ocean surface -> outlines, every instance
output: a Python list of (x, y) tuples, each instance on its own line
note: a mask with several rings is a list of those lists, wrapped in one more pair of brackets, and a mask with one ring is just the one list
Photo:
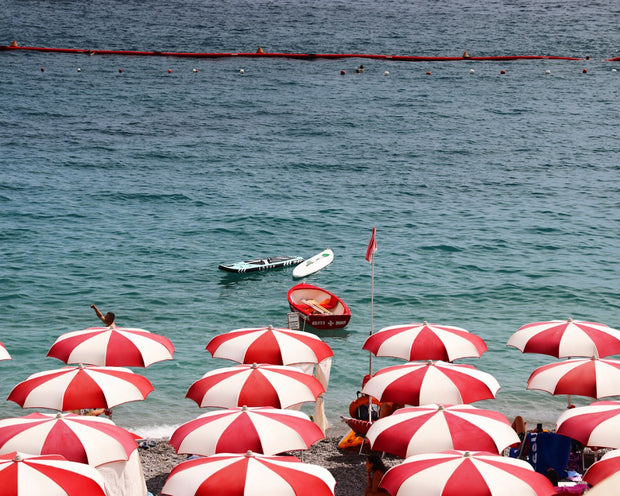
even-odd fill
[[(168, 337), (176, 347), (175, 359), (135, 371), (148, 377), (156, 389), (146, 400), (115, 407), (114, 421), (148, 438), (169, 435), (176, 426), (205, 412), (184, 395), (191, 384), (209, 370), (234, 363), (214, 358), (204, 349), (211, 337), (240, 327), (287, 326), (287, 291), (294, 283), (291, 268), (236, 277), (218, 270), (218, 264), (263, 256), (298, 255), (307, 258), (329, 246), (335, 253), (335, 263), (305, 280), (341, 295), (354, 314), (348, 328), (319, 333), (335, 352), (330, 384), (324, 400), (328, 417), (335, 430), (369, 369), (369, 354), (360, 348), (370, 331), (392, 325), (425, 321), (462, 327), (484, 338), (490, 350), (479, 359), (461, 360), (494, 375), (502, 386), (496, 398), (475, 405), (551, 425), (566, 406), (566, 397), (525, 390), (527, 378), (536, 367), (557, 359), (505, 347), (509, 337), (524, 323), (568, 318), (595, 321), (620, 329), (620, 146), (619, 133), (620, 63), (602, 61), (620, 55), (619, 9), (613, 2), (553, 1), (213, 1), (133, 1), (1, 0), (0, 43), (67, 48), (204, 52), (280, 52), (460, 56), (466, 49), (470, 55), (549, 55), (585, 58), (578, 61), (554, 60), (418, 62), (360, 59), (315, 60), (235, 58), (211, 59), (112, 56), (0, 51), (0, 338), (14, 359), (0, 362), (0, 397), (32, 373), (64, 366), (45, 354), (60, 334), (100, 324), (89, 305), (115, 312), (117, 325), (143, 328)], [(378, 230), (372, 299), (372, 267), (364, 258), (373, 225)], [(0, 403), (1, 418), (28, 413), (9, 401)], [(374, 358), (373, 370), (403, 362)], [(572, 397), (575, 405), (589, 404), (590, 398)]]

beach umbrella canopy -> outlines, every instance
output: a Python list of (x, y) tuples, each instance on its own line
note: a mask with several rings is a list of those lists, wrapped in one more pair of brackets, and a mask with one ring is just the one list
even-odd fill
[(16, 385), (10, 393), (8, 399), (17, 403), (24, 408), (47, 408), (62, 411), (95, 408), (112, 408), (123, 403), (145, 399), (148, 394), (153, 391), (153, 387), (149, 380), (125, 368), (113, 367), (81, 366), (75, 367), (68, 367), (36, 373), (30, 376), (24, 381)]
[(0, 491), (2, 495), (21, 496), (107, 496), (104, 487), (104, 479), (94, 467), (85, 464), (68, 461), (59, 455), (36, 456), (15, 452), (0, 455)]
[(306, 402), (316, 401), (317, 397), (326, 391), (316, 378), (297, 369), (289, 366), (258, 364), (242, 364), (236, 366), (216, 369), (206, 373), (203, 377), (192, 384), (186, 393), (186, 397), (191, 398), (201, 407), (210, 407), (231, 408), (245, 405), (249, 407), (264, 406), (270, 406), (276, 408), (286, 408)]
[(112, 327), (94, 327), (62, 334), (55, 342), (50, 349), (47, 356), (58, 358), (68, 364), (86, 364), (102, 366), (141, 367), (146, 367), (156, 362), (173, 359), (174, 347), (167, 338), (142, 329), (111, 326)]
[(484, 341), (479, 337), (461, 328), (423, 322), (404, 325), (397, 325), (383, 328), (367, 338), (362, 348), (378, 356), (386, 356), (404, 359), (409, 361), (422, 360), (439, 360), (450, 362), (460, 358), (479, 357), (488, 349)]
[(583, 476), (583, 480), (593, 486), (612, 476), (620, 472), (620, 449), (616, 449), (608, 452), (603, 455), (600, 460), (597, 461), (589, 467)]
[(242, 407), (225, 410), (209, 412), (178, 427), (173, 433), (169, 442), (179, 454), (183, 453), (207, 456), (217, 453), (245, 453), (249, 450), (255, 453), (273, 455), (292, 450), (306, 450), (315, 442), (325, 437), (322, 431), (305, 413), (294, 410), (285, 410), (268, 407)]
[(509, 338), (507, 346), (515, 347), (523, 352), (545, 354), (559, 358), (580, 357), (604, 357), (620, 353), (620, 331), (609, 327), (605, 324), (568, 319), (564, 321), (557, 320), (553, 321), (530, 323), (520, 328)]
[(83, 416), (72, 414), (51, 414), (33, 413), (27, 416), (0, 420), (0, 454), (16, 451), (39, 455), (58, 454), (71, 461), (98, 466), (105, 463), (128, 460), (129, 456), (137, 447), (136, 441), (139, 437), (114, 424), (111, 420), (92, 416)]
[(290, 456), (268, 456), (249, 453), (243, 454), (219, 454), (182, 462), (172, 470), (160, 494), (171, 496), (210, 496), (214, 495), (237, 496), (263, 495), (294, 496), (334, 496), (335, 480), (328, 470), (319, 466), (301, 462), (298, 458)]
[(451, 450), (438, 453), (421, 454), (408, 457), (400, 465), (390, 468), (383, 477), (380, 486), (385, 489), (393, 496), (461, 496), (465, 493), (469, 496), (497, 496), (502, 495), (543, 496), (556, 494), (555, 488), (547, 477), (534, 471), (531, 465), (526, 461), (486, 452), (475, 452)]
[(10, 360), (11, 358), (10, 354), (8, 352), (5, 347), (1, 342), (0, 344), (0, 360)]
[(564, 394), (585, 396), (597, 399), (612, 396), (620, 395), (620, 361), (606, 359), (593, 358), (589, 359), (573, 359), (549, 364), (539, 367), (533, 371), (527, 382), (527, 390), (541, 390), (556, 395)]
[(300, 363), (318, 363), (334, 355), (329, 346), (316, 335), (308, 332), (268, 326), (268, 327), (238, 329), (213, 337), (206, 347), (213, 357), (227, 359), (244, 364), (261, 363), (277, 365), (288, 365)]
[(470, 405), (445, 406), (433, 404), (424, 406), (404, 408), (395, 411), (392, 415), (379, 419), (372, 424), (366, 436), (373, 450), (391, 453), (402, 458), (417, 454), (435, 452), (454, 449), (484, 451), (495, 453), (500, 453), (509, 446), (518, 444), (520, 440), (507, 418), (500, 413), (476, 408)]
[(376, 398), (382, 402), (392, 402), (415, 406), (429, 404), (457, 404), (470, 403), (481, 400), (494, 398), (500, 386), (496, 379), (491, 375), (468, 365), (457, 365), (439, 361), (411, 362), (405, 364), (383, 368), (376, 372), (363, 387), (362, 392)]
[(599, 401), (586, 406), (570, 409), (563, 412), (558, 419), (556, 425), (556, 432), (576, 440), (585, 446), (596, 447), (620, 448), (620, 401)]

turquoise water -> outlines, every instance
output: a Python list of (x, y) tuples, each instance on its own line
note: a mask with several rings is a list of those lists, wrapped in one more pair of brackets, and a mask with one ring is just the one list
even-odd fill
[[(553, 2), (416, 2), (207, 2), (93, 3), (30, 1), (5, 3), (0, 32), (23, 45), (83, 48), (188, 51), (254, 51), (259, 44), (267, 51), (322, 53), (383, 53), (403, 55), (530, 55), (590, 56), (590, 61), (550, 61), (410, 63), (353, 59), (304, 61), (280, 59), (188, 59), (1, 52), (0, 219), (0, 338), (14, 359), (0, 363), (0, 394), (7, 396), (13, 386), (34, 372), (63, 365), (45, 354), (59, 334), (99, 324), (89, 305), (116, 312), (118, 325), (144, 328), (171, 338), (176, 348), (175, 359), (140, 370), (156, 387), (146, 401), (116, 407), (115, 421), (146, 436), (169, 434), (174, 426), (203, 413), (184, 393), (206, 371), (232, 363), (211, 358), (204, 348), (213, 335), (242, 327), (286, 325), (286, 292), (294, 283), (291, 269), (234, 277), (216, 269), (218, 264), (262, 256), (289, 255), (311, 256), (329, 246), (335, 253), (335, 262), (306, 281), (332, 290), (348, 303), (354, 316), (346, 329), (320, 334), (336, 353), (325, 404), (335, 429), (368, 370), (368, 354), (360, 349), (371, 328), (371, 266), (363, 259), (373, 225), (377, 231), (372, 328), (424, 320), (462, 327), (483, 337), (490, 350), (479, 360), (464, 360), (495, 376), (502, 386), (497, 399), (477, 404), (534, 422), (555, 422), (567, 399), (524, 389), (531, 370), (555, 358), (526, 355), (505, 346), (510, 335), (526, 322), (570, 318), (602, 322), (619, 329), (620, 295), (618, 265), (620, 150), (618, 139), (619, 64), (600, 60), (618, 56), (618, 14), (603, 3)], [(11, 402), (0, 403), (1, 417), (26, 413)], [(373, 369), (401, 362), (391, 359), (373, 359)], [(591, 402), (586, 398), (572, 398), (578, 406)], [(360, 62), (365, 73), (353, 74)]]

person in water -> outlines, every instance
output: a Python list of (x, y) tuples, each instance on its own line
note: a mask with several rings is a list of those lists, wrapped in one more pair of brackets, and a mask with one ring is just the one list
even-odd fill
[(387, 468), (379, 456), (370, 454), (368, 457), (366, 462), (367, 482), (367, 486), (364, 492), (364, 496), (381, 496), (389, 494), (386, 490), (379, 487), (379, 485), (383, 476), (387, 470)]
[(111, 312), (107, 312), (105, 316), (98, 309), (95, 304), (92, 304), (91, 307), (95, 312), (98, 318), (104, 323), (106, 327), (110, 327), (114, 326), (115, 314)]

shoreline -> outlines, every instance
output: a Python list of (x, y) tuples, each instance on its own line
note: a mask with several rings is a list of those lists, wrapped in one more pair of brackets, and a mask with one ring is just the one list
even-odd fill
[[(358, 449), (341, 450), (337, 447), (342, 437), (329, 434), (325, 438), (314, 443), (309, 450), (290, 451), (289, 454), (295, 456), (305, 463), (319, 465), (329, 470), (336, 480), (335, 496), (355, 496), (363, 494), (366, 484), (366, 478), (365, 465), (367, 448), (360, 454)], [(155, 446), (143, 447), (138, 448), (148, 491), (155, 496), (160, 496), (161, 491), (170, 472), (175, 466), (187, 459), (189, 455), (178, 455), (172, 446), (168, 445), (168, 439), (157, 439)], [(399, 459), (386, 453), (384, 461), (388, 467), (399, 463)]]

